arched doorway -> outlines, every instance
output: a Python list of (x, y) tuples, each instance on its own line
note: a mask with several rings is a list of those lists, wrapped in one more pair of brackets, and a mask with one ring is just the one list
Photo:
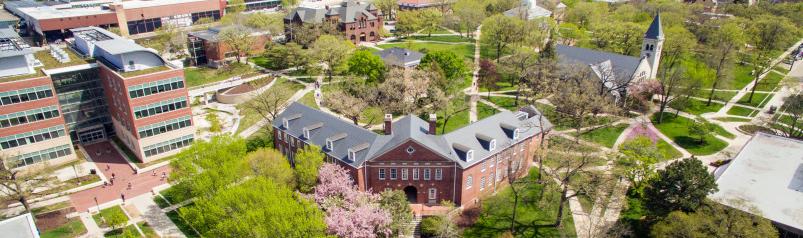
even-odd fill
[(403, 189), (408, 201), (411, 203), (417, 203), (417, 189), (413, 186), (408, 186)]
[(361, 33), (359, 38), (360, 40), (360, 42), (362, 42), (366, 41), (366, 35), (363, 31), (363, 33)]

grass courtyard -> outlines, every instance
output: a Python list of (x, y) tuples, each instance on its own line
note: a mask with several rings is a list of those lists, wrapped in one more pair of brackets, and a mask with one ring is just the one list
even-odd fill
[[(709, 155), (717, 152), (727, 147), (728, 143), (717, 138), (710, 134), (704, 136), (702, 142), (697, 138), (690, 137), (689, 127), (692, 123), (692, 119), (686, 118), (681, 116), (675, 117), (674, 114), (666, 113), (665, 112), (662, 123), (657, 123), (657, 114), (653, 115), (653, 123), (658, 130), (693, 155)], [(714, 133), (731, 138), (735, 136), (718, 126)]]
[[(580, 136), (581, 139), (587, 141), (602, 145), (608, 148), (613, 148), (615, 143), (618, 138), (622, 133), (629, 125), (627, 124), (617, 124), (619, 125), (614, 125), (602, 127), (588, 131), (584, 131)], [(573, 132), (572, 135), (576, 136), (578, 132)]]
[(410, 41), (406, 42), (400, 43), (382, 44), (377, 46), (384, 49), (396, 47), (409, 49), (417, 51), (424, 53), (431, 51), (448, 51), (453, 52), (459, 56), (464, 56), (469, 62), (473, 61), (473, 57), (475, 48), (473, 44), (462, 44), (449, 43), (427, 42), (415, 42)]
[[(237, 132), (238, 133), (255, 124), (263, 118), (258, 112), (251, 109), (248, 105), (251, 101), (236, 105), (236, 109), (240, 110), (241, 120)], [(297, 91), (303, 89), (303, 85), (293, 82), (283, 78), (278, 78), (276, 83), (268, 89), (263, 93), (274, 93), (271, 91), (277, 91), (281, 92), (282, 99), (287, 100)]]
[(255, 72), (255, 70), (248, 65), (244, 64), (232, 63), (233, 64), (216, 69), (205, 67), (193, 67), (185, 68), (185, 80), (188, 87), (192, 87), (225, 80), (230, 78)]

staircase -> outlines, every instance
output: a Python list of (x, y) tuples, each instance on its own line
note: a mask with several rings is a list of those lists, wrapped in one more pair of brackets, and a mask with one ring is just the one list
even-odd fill
[(421, 236), (421, 226), (420, 224), (422, 219), (421, 216), (415, 215), (414, 215), (412, 220), (408, 223), (408, 229), (412, 229), (413, 231), (411, 236), (407, 236), (409, 237), (420, 238)]

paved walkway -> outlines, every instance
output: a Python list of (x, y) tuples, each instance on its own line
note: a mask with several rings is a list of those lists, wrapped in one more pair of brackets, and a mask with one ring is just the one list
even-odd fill
[[(268, 119), (262, 119), (250, 127), (245, 129), (239, 133), (239, 137), (247, 138), (257, 132), (264, 127), (268, 125)], [(285, 105), (289, 105), (289, 104), (302, 98), (303, 96), (312, 91), (315, 90), (313, 84), (309, 84), (303, 83), (306, 87), (303, 89), (298, 91), (287, 100)], [(283, 111), (283, 107), (282, 109), (277, 111)]]
[(166, 215), (153, 200), (153, 196), (145, 194), (131, 199), (131, 203), (139, 212), (144, 220), (162, 237), (185, 237), (183, 233), (178, 228)]
[(470, 96), (469, 109), (469, 122), (474, 122), (478, 120), (477, 102), (479, 99), (478, 90), (478, 79), (480, 55), (481, 50), (480, 49), (481, 45), (480, 43), (481, 27), (483, 26), (479, 25), (474, 35), (476, 39), (475, 43), (474, 62), (473, 61), (474, 69), (472, 72), (472, 81), (470, 86), (463, 92)]
[[(113, 148), (109, 141), (84, 146), (92, 159), (106, 178), (110, 180), (115, 177), (113, 185), (105, 186), (101, 186), (75, 193), (70, 195), (70, 202), (75, 208), (77, 212), (84, 212), (97, 205), (114, 201), (120, 199), (122, 193), (127, 198), (132, 198), (139, 195), (150, 193), (152, 188), (166, 183), (166, 181), (161, 179), (161, 174), (164, 172), (169, 174), (170, 170), (169, 166), (164, 166), (153, 170), (158, 175), (153, 177), (152, 173), (138, 174), (134, 174), (134, 171), (124, 158)], [(131, 189), (128, 188), (129, 181), (132, 185)], [(100, 151), (100, 155), (96, 154)]]

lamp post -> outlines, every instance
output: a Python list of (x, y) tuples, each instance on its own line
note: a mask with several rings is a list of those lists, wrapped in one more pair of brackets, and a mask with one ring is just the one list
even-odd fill
[(97, 197), (94, 197), (94, 201), (95, 201), (98, 213), (100, 213), (100, 210), (98, 201)]

